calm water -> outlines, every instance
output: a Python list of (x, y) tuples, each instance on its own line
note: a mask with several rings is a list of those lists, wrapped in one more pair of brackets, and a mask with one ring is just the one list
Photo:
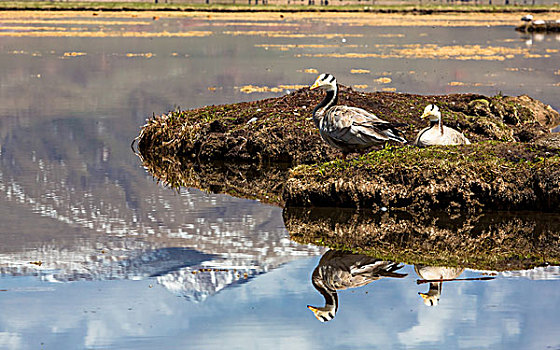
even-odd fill
[[(397, 271), (407, 277), (378, 279), (360, 288), (339, 291), (336, 318), (328, 323), (318, 323), (306, 305), (323, 306), (324, 298), (314, 289), (310, 278), (326, 249), (292, 243), (282, 221), (282, 209), (253, 201), (183, 189), (178, 193), (157, 184), (128, 147), (147, 117), (173, 109), (251, 100), (280, 95), (315, 80), (315, 70), (333, 72), (341, 83), (366, 91), (382, 90), (428, 94), (459, 92), (527, 94), (559, 109), (560, 69), (560, 36), (523, 36), (508, 26), (439, 27), (435, 26), (373, 26), (307, 18), (264, 20), (198, 17), (166, 18), (77, 16), (67, 18), (19, 17), (14, 20), (4, 14), (0, 19), (0, 270), (0, 349), (81, 349), (85, 348), (152, 349), (369, 348), (559, 349), (560, 270), (556, 267), (499, 273), (493, 281), (444, 282), (438, 306), (425, 306), (419, 292), (428, 292), (428, 285), (417, 285), (418, 274), (408, 264)], [(466, 270), (460, 278), (481, 277), (483, 272)], [(108, 36), (91, 35), (101, 30), (116, 33)], [(154, 34), (187, 32), (186, 37)], [(43, 38), (36, 31), (56, 31)], [(66, 32), (85, 33), (79, 38)]]

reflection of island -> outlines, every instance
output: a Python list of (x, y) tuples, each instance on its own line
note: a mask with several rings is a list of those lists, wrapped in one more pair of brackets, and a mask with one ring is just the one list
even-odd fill
[(435, 212), (428, 214), (420, 214), (401, 212), (371, 213), (372, 212), (347, 209), (321, 208), (286, 208), (283, 213), (284, 221), (292, 239), (298, 242), (317, 244), (360, 252), (379, 257), (408, 264), (417, 264), (437, 266), (459, 266), (479, 270), (491, 270), (500, 271), (529, 269), (541, 265), (545, 262), (551, 265), (560, 265), (560, 222), (556, 214), (520, 212), (489, 212), (476, 214)]
[(312, 283), (315, 288), (325, 298), (325, 306), (321, 307), (309, 306), (308, 307), (319, 321), (324, 322), (330, 321), (335, 317), (338, 307), (338, 296), (337, 291), (352, 288), (361, 287), (381, 278), (386, 277), (402, 278), (408, 275), (395, 272), (403, 267), (397, 263), (376, 259), (366, 255), (334, 250), (329, 250), (322, 257), (318, 265), (313, 272), (312, 277)]
[[(460, 276), (464, 270), (464, 268), (450, 267), (425, 266), (423, 265), (415, 265), (414, 269), (418, 276), (426, 280), (431, 280), (454, 279)], [(437, 306), (442, 292), (443, 281), (429, 282), (429, 290), (425, 293), (420, 292), (419, 294), (422, 298), (426, 306)]]
[(223, 193), (238, 197), (250, 199), (257, 199), (262, 202), (277, 205), (282, 205), (281, 193), (289, 171), (286, 166), (274, 165), (266, 166), (258, 164), (222, 162), (192, 162), (180, 157), (161, 157), (148, 154), (142, 155), (138, 153), (144, 167), (156, 178), (164, 184), (172, 188), (191, 187), (214, 193)]

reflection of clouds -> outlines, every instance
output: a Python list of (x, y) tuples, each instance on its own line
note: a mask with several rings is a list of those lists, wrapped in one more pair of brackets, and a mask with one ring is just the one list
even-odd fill
[(16, 349), (21, 347), (21, 337), (20, 335), (16, 333), (4, 332), (0, 332), (0, 348), (11, 349)]
[[(424, 343), (434, 343), (443, 342), (447, 335), (455, 333), (453, 329), (458, 318), (463, 323), (472, 325), (476, 323), (476, 313), (471, 307), (477, 303), (477, 296), (469, 295), (461, 295), (457, 299), (455, 294), (451, 299), (456, 300), (448, 300), (437, 308), (419, 308), (415, 325), (405, 331), (398, 334), (398, 338), (401, 343), (408, 345), (418, 345)], [(462, 310), (460, 316), (457, 313), (457, 309)]]
[[(141, 343), (143, 348), (183, 349), (264, 348), (316, 349), (325, 348), (421, 348), (532, 349), (558, 346), (557, 328), (560, 322), (557, 312), (560, 301), (556, 281), (532, 281), (522, 278), (498, 278), (491, 282), (453, 282), (446, 285), (446, 294), (438, 308), (427, 308), (418, 302), (416, 278), (410, 266), (402, 268), (411, 275), (404, 279), (384, 279), (354, 291), (343, 291), (344, 310), (334, 321), (327, 324), (316, 322), (305, 308), (308, 299), (317, 294), (309, 283), (309, 274), (318, 261), (314, 258), (290, 263), (281, 268), (256, 277), (250, 283), (227, 289), (202, 303), (188, 303), (150, 281), (80, 282), (54, 285), (56, 292), (44, 291), (38, 298), (36, 293), (14, 293), (10, 300), (0, 298), (0, 328), (6, 333), (0, 333), (0, 348), (34, 349), (34, 344), (45, 343), (45, 348), (99, 347), (132, 348)], [(18, 286), (23, 289), (35, 288), (43, 284), (33, 279), (27, 279)], [(466, 271), (467, 278), (474, 274)]]

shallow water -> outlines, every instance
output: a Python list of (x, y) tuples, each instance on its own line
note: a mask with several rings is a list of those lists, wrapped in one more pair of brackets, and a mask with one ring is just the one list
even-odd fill
[[(384, 348), (560, 348), (556, 331), (559, 325), (558, 267), (499, 273), (493, 281), (445, 282), (438, 306), (426, 307), (418, 294), (429, 287), (416, 284), (417, 275), (408, 264), (398, 272), (409, 273), (404, 279), (385, 278), (362, 287), (339, 292), (340, 307), (333, 322), (319, 323), (305, 306), (324, 302), (310, 282), (311, 274), (325, 249), (291, 242), (283, 223), (281, 209), (258, 202), (186, 189), (177, 192), (160, 186), (144, 171), (129, 146), (147, 117), (173, 109), (259, 99), (279, 95), (312, 82), (319, 70), (335, 73), (340, 83), (366, 91), (392, 91), (431, 94), (458, 92), (527, 94), (560, 109), (556, 96), (560, 88), (558, 36), (525, 36), (504, 25), (486, 27), (474, 22), (467, 26), (369, 26), (367, 21), (346, 22), (319, 18), (252, 19), (223, 17), (133, 17), (127, 14), (108, 17), (81, 14), (66, 18), (45, 15), (19, 16), (13, 23), (7, 16), (0, 16), (0, 300), (0, 349), (112, 348)], [(482, 272), (466, 270), (460, 277), (480, 277)], [(100, 30), (115, 34), (100, 36)]]

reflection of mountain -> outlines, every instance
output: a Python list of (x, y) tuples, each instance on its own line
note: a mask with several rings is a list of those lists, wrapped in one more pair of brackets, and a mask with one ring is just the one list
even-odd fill
[(332, 247), (356, 250), (394, 261), (400, 261), (404, 263), (443, 266), (458, 266), (486, 270), (514, 270), (530, 268), (541, 265), (545, 262), (555, 265), (560, 264), (560, 222), (557, 215), (541, 213), (488, 213), (473, 215), (449, 215), (445, 213), (434, 213), (430, 215), (415, 215), (408, 213), (393, 213), (375, 214), (350, 210), (318, 209), (285, 209), (284, 214), (285, 224), (292, 238), (302, 243), (317, 243)]
[[(183, 295), (195, 298), (215, 292), (232, 283), (266, 271), (298, 257), (317, 254), (319, 249), (301, 246), (288, 240), (281, 221), (279, 209), (254, 202), (238, 200), (225, 196), (203, 194), (196, 190), (183, 190), (178, 193), (162, 188), (131, 165), (116, 163), (110, 150), (106, 145), (104, 128), (91, 122), (70, 119), (26, 128), (14, 129), (2, 146), (0, 177), (0, 211), (4, 212), (2, 234), (8, 238), (0, 248), (2, 272), (13, 274), (35, 274), (37, 269), (45, 279), (61, 281), (84, 279), (144, 278), (156, 275), (159, 282)], [(40, 267), (28, 262), (42, 262)], [(225, 271), (203, 271), (208, 268)]]
[(526, 278), (534, 280), (551, 280), (560, 279), (560, 266), (548, 266), (544, 267), (537, 267), (533, 269), (528, 270), (510, 271), (505, 271), (500, 274), (506, 277), (519, 277)]
[(235, 199), (222, 195), (210, 195), (189, 189), (176, 192), (159, 186), (139, 168), (138, 159), (130, 152), (129, 143), (138, 130), (137, 115), (133, 111), (134, 117), (117, 122), (112, 119), (77, 117), (34, 119), (29, 122), (19, 118), (13, 118), (8, 132), (2, 127), (0, 161), (0, 238), (0, 273), (15, 275), (38, 275), (46, 280), (57, 281), (104, 279), (139, 279), (154, 276), (159, 283), (185, 297), (200, 300), (232, 284), (239, 283), (300, 257), (319, 254), (319, 248), (302, 246), (290, 241), (281, 221), (280, 209), (252, 201)]

